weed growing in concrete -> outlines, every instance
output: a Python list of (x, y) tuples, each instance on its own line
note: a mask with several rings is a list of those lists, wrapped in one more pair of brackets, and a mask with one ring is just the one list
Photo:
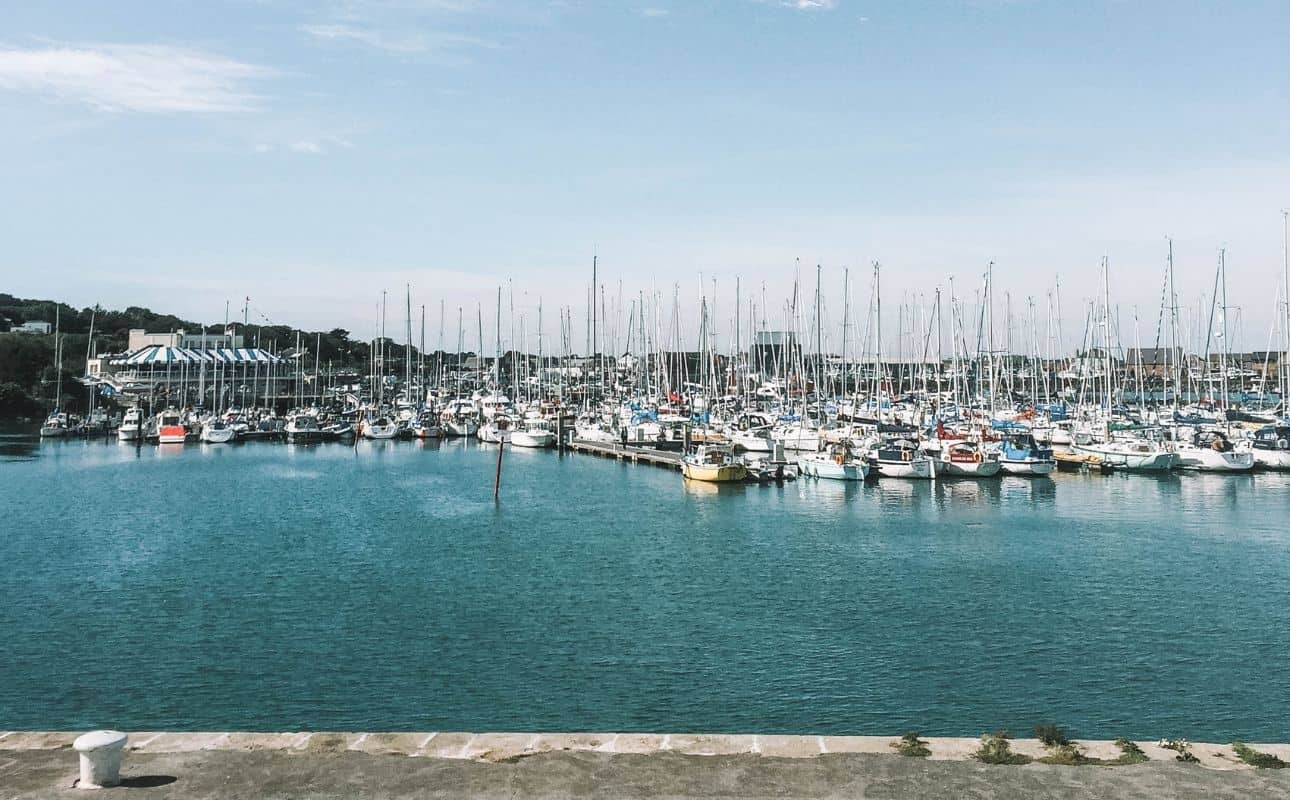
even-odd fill
[(1012, 753), (1008, 739), (1010, 738), (1007, 731), (1002, 730), (984, 734), (981, 738), (982, 742), (981, 746), (972, 756), (983, 763), (1001, 765), (1020, 765), (1030, 763), (1032, 759), (1028, 755)]
[(927, 742), (920, 739), (918, 732), (908, 732), (903, 735), (900, 740), (893, 742), (891, 746), (897, 749), (900, 755), (908, 757), (926, 757), (930, 755), (931, 751), (927, 746)]
[(1106, 763), (1114, 765), (1125, 765), (1141, 763), (1150, 760), (1143, 750), (1133, 741), (1123, 737), (1115, 739), (1115, 745), (1121, 750), (1121, 756), (1114, 760)]
[(1053, 723), (1046, 723), (1044, 724), (1036, 725), (1034, 731), (1037, 738), (1047, 747), (1065, 746), (1071, 744), (1063, 728)]
[(1080, 766), (1103, 763), (1101, 759), (1093, 758), (1086, 756), (1078, 745), (1068, 742), (1050, 747), (1050, 754), (1038, 759), (1040, 763), (1068, 766)]
[(1287, 766), (1286, 762), (1275, 755), (1254, 750), (1241, 742), (1233, 742), (1232, 747), (1236, 755), (1245, 763), (1260, 769), (1281, 769)]
[(1199, 759), (1190, 751), (1188, 742), (1185, 740), (1176, 739), (1172, 740), (1161, 740), (1159, 744), (1162, 748), (1173, 750), (1178, 754), (1175, 757), (1177, 761), (1188, 763), (1198, 763)]

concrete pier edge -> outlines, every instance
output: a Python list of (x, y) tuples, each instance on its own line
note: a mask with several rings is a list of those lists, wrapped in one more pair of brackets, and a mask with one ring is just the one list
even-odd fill
[[(424, 732), (153, 732), (131, 732), (126, 753), (169, 754), (214, 751), (297, 753), (319, 755), (349, 752), (422, 758), (504, 762), (544, 753), (571, 752), (642, 755), (673, 753), (690, 756), (759, 756), (765, 758), (809, 759), (832, 754), (870, 754), (902, 758), (892, 746), (900, 736), (851, 736), (743, 734)], [(0, 750), (18, 751), (70, 749), (79, 732), (9, 731), (0, 733)], [(1230, 743), (1189, 742), (1189, 748), (1204, 769), (1229, 771), (1254, 769), (1235, 756)], [(970, 761), (982, 741), (977, 737), (925, 737), (932, 761)], [(1111, 740), (1074, 740), (1088, 756), (1114, 760), (1121, 753)], [(1152, 763), (1176, 763), (1176, 753), (1154, 740), (1137, 742)], [(1049, 753), (1038, 739), (1011, 739), (1012, 751), (1037, 758)], [(1247, 742), (1253, 748), (1290, 761), (1290, 744)]]

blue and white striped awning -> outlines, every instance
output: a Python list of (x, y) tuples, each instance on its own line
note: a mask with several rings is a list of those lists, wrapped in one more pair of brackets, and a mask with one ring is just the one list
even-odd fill
[(281, 363), (282, 359), (258, 348), (227, 348), (204, 350), (153, 345), (138, 349), (113, 363), (137, 366), (183, 364), (221, 363), (236, 364), (274, 364)]
[(259, 348), (223, 348), (201, 351), (208, 354), (213, 360), (228, 363), (263, 363), (272, 364), (281, 363), (282, 359)]

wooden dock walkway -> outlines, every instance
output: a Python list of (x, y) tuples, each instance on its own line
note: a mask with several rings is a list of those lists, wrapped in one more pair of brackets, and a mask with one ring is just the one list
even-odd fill
[(680, 453), (657, 450), (613, 443), (592, 442), (574, 438), (566, 445), (570, 451), (636, 463), (640, 463), (679, 471), (681, 466), (681, 457)]

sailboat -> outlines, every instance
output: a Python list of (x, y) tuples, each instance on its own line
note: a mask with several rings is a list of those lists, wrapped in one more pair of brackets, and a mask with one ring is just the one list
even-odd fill
[(798, 460), (798, 467), (800, 474), (813, 478), (852, 481), (864, 481), (869, 475), (870, 469), (868, 463), (854, 454), (848, 443), (830, 445), (829, 452), (816, 453), (802, 456)]
[(732, 447), (721, 445), (700, 445), (694, 452), (684, 456), (682, 460), (682, 473), (685, 479), (704, 482), (718, 483), (741, 482), (747, 477), (747, 469), (745, 465), (735, 460)]

